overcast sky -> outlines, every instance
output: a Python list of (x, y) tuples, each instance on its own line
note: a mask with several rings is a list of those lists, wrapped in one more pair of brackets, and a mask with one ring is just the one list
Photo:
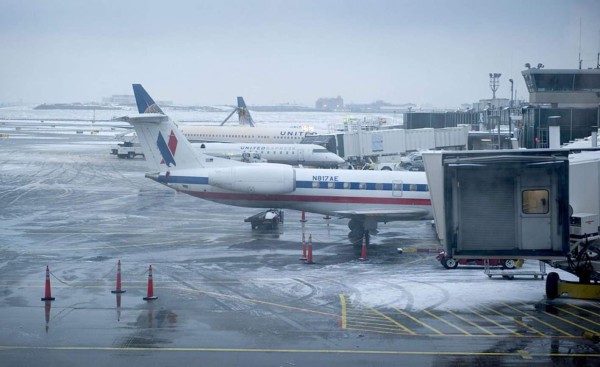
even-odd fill
[(0, 0), (0, 102), (50, 103), (98, 101), (113, 94), (132, 94), (131, 83), (142, 83), (155, 99), (171, 100), (181, 104), (234, 104), (236, 96), (243, 95), (249, 105), (264, 105), (290, 102), (313, 106), (317, 98), (343, 96), (345, 103), (369, 103), (377, 100), (452, 108), (484, 98), (491, 98), (488, 73), (502, 72), (498, 97), (510, 98), (510, 77), (514, 80), (519, 98), (527, 95), (521, 72), (526, 62), (536, 65), (541, 62), (547, 68), (576, 68), (579, 50), (580, 18), (582, 26), (581, 46), (584, 67), (594, 67), (600, 47), (600, 0), (554, 0), (540, 1), (518, 0), (489, 1), (479, 0), (364, 0), (290, 0), (286, 1), (216, 0), (162, 1)]

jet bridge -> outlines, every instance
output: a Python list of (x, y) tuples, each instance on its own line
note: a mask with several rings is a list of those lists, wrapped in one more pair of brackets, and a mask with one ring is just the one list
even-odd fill
[(455, 258), (518, 258), (543, 260), (564, 259), (569, 250), (569, 172), (568, 150), (495, 150), (491, 151), (478, 151), (436, 152), (423, 154), (431, 195), (437, 232), (446, 253)]
[[(455, 258), (513, 258), (536, 259), (573, 274), (579, 278), (579, 282), (569, 282), (561, 280), (555, 271), (549, 274), (546, 281), (546, 295), (549, 300), (566, 293), (575, 298), (600, 299), (600, 253), (598, 223), (598, 186), (594, 184), (600, 176), (600, 160), (597, 156), (593, 159), (573, 159), (569, 162), (569, 149), (555, 150), (536, 150), (457, 152), (432, 152), (423, 154), (438, 236), (447, 254)], [(580, 212), (586, 209), (595, 213)], [(574, 175), (569, 176), (571, 166)]]

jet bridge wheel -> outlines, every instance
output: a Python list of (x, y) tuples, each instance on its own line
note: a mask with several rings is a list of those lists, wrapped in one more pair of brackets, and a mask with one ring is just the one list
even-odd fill
[(458, 266), (458, 262), (457, 260), (452, 258), (448, 258), (444, 256), (441, 261), (441, 264), (447, 269), (456, 269)]

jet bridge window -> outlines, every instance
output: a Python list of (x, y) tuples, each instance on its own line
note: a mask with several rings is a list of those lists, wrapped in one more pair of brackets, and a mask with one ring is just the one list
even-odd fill
[(548, 190), (524, 190), (522, 193), (522, 212), (525, 214), (547, 214), (549, 211), (549, 194)]

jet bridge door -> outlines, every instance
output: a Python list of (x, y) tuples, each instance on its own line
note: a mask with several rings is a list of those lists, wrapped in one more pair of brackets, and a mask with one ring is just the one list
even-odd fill
[(556, 194), (549, 176), (533, 170), (519, 176), (519, 184), (520, 188), (518, 198), (519, 217), (518, 228), (520, 240), (520, 248), (527, 250), (533, 250), (541, 246), (549, 248), (552, 242), (551, 234), (552, 230), (555, 226), (551, 213), (556, 207)]

